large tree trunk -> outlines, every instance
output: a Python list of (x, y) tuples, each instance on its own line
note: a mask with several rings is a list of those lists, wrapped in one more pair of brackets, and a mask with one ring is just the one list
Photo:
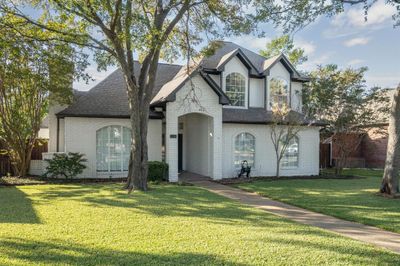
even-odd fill
[(392, 100), (392, 104), (389, 122), (388, 132), (389, 136), (388, 139), (387, 154), (385, 166), (384, 173), (380, 190), (382, 194), (383, 193), (390, 195), (394, 195), (399, 192), (399, 182), (398, 177), (400, 165), (400, 83)]
[(136, 97), (131, 97), (131, 114), (130, 119), (132, 131), (132, 136), (130, 158), (128, 176), (126, 186), (129, 192), (133, 190), (147, 191), (147, 160), (148, 156), (147, 141), (147, 128), (148, 118), (143, 121), (143, 110), (139, 110), (139, 104)]

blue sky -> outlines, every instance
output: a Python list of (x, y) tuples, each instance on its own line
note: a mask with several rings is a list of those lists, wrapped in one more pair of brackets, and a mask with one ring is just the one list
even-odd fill
[[(380, 0), (369, 10), (368, 21), (364, 21), (362, 5), (348, 8), (341, 14), (332, 18), (322, 17), (310, 25), (295, 34), (294, 39), (296, 46), (303, 48), (308, 56), (309, 60), (298, 68), (302, 70), (312, 70), (318, 65), (332, 63), (337, 64), (341, 67), (356, 67), (367, 66), (369, 69), (366, 75), (366, 80), (369, 87), (375, 86), (386, 87), (396, 87), (400, 80), (400, 27), (393, 28), (392, 15), (396, 12), (395, 8), (384, 4), (384, 0)], [(282, 32), (267, 25), (261, 25), (267, 34), (265, 38), (258, 38), (254, 36), (241, 36), (227, 39), (256, 52), (263, 48), (270, 39), (280, 36)], [(87, 84), (80, 82), (74, 83), (75, 89), (88, 90), (107, 76), (114, 68), (110, 68), (105, 72), (97, 72), (97, 65), (93, 62), (87, 71), (95, 80)]]

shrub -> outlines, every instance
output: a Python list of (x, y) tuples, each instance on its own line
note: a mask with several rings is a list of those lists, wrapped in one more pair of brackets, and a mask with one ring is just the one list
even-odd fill
[(148, 180), (151, 181), (167, 181), (168, 171), (168, 164), (163, 162), (155, 161), (149, 161), (148, 164)]
[(84, 162), (88, 161), (84, 158), (84, 154), (69, 152), (71, 153), (65, 154), (54, 154), (53, 159), (45, 159), (50, 164), (46, 168), (45, 176), (50, 175), (51, 177), (62, 176), (66, 178), (73, 178), (82, 173), (86, 166)]

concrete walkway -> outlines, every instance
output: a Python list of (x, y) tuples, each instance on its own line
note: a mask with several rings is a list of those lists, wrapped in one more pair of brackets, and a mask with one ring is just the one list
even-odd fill
[(390, 232), (374, 227), (352, 222), (346, 221), (336, 218), (307, 210), (263, 197), (255, 193), (248, 192), (235, 188), (210, 181), (208, 178), (202, 178), (197, 175), (196, 177), (188, 178), (187, 181), (193, 184), (204, 188), (212, 192), (248, 205), (303, 224), (314, 226), (341, 234), (341, 235), (374, 245), (380, 247), (386, 248), (400, 254), (400, 234)]

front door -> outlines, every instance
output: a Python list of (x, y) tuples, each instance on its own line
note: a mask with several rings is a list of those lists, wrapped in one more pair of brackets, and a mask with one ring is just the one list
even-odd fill
[(178, 172), (182, 172), (183, 168), (183, 136), (182, 134), (178, 134)]

